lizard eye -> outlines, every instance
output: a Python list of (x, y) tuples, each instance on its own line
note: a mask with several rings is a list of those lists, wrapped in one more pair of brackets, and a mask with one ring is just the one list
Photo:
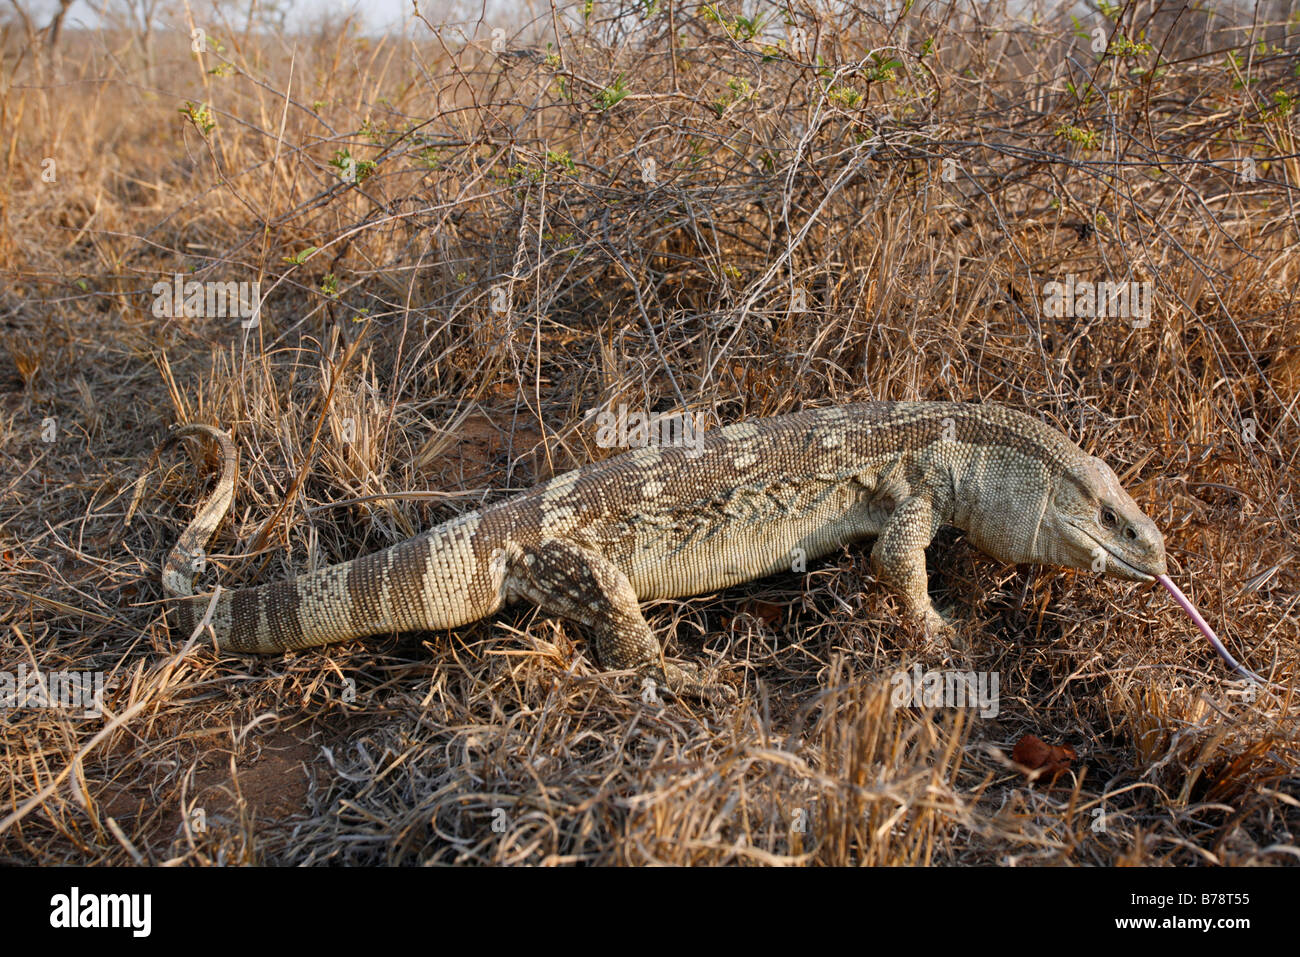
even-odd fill
[(1102, 507), (1100, 515), (1102, 523), (1105, 527), (1113, 527), (1117, 522), (1117, 518), (1114, 510), (1109, 507)]

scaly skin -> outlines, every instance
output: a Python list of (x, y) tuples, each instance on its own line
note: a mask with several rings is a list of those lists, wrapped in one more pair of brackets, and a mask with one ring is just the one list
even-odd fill
[[(797, 566), (858, 540), (876, 538), (870, 556), (880, 579), (901, 594), (908, 610), (932, 632), (949, 627), (928, 598), (924, 551), (941, 525), (956, 525), (979, 549), (1007, 563), (1035, 563), (1098, 571), (1129, 580), (1149, 581), (1165, 572), (1164, 539), (1106, 465), (1039, 420), (997, 405), (872, 402), (825, 408), (748, 422), (707, 433), (698, 458), (681, 448), (638, 449), (580, 468), (376, 553), (283, 582), (221, 593), (210, 625), (222, 650), (267, 653), (390, 632), (453, 628), (491, 615), (510, 602), (524, 599), (589, 631), (602, 665), (643, 672), (678, 692), (706, 692), (694, 667), (667, 663), (639, 608), (639, 601), (700, 594)], [(209, 540), (234, 495), (235, 457), (229, 437), (210, 426), (189, 426), (175, 434), (206, 434), (224, 449), (224, 468), (216, 489), (169, 557), (162, 576), (166, 591), (180, 600), (177, 625), (188, 637), (208, 605), (208, 596), (192, 595), (192, 558)]]

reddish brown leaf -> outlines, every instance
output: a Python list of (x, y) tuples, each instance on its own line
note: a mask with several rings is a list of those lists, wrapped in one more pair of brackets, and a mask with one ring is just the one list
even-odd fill
[(1012, 760), (1017, 763), (1031, 780), (1046, 778), (1053, 783), (1058, 775), (1066, 771), (1077, 757), (1075, 750), (1069, 745), (1053, 746), (1047, 744), (1034, 735), (1025, 735), (1017, 743), (1012, 753)]

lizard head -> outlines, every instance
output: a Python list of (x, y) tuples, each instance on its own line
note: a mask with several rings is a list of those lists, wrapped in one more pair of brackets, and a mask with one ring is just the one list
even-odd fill
[(1079, 569), (1098, 571), (1115, 577), (1139, 581), (1151, 581), (1166, 572), (1164, 541), (1159, 529), (1122, 487), (1116, 474), (1098, 458), (1085, 456), (1058, 476), (1053, 498), (1045, 512), (1040, 533), (1040, 544), (1045, 545), (1050, 563)]

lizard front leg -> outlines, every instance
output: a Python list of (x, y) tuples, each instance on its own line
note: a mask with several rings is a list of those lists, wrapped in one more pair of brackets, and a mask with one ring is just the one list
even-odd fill
[(931, 495), (915, 494), (899, 503), (882, 529), (871, 551), (872, 564), (880, 581), (895, 589), (903, 598), (909, 613), (921, 620), (928, 636), (951, 632), (952, 627), (934, 607), (929, 595), (924, 551), (943, 521)]
[(597, 660), (606, 668), (635, 670), (673, 692), (709, 699), (731, 697), (729, 687), (706, 683), (695, 666), (665, 663), (660, 646), (644, 618), (633, 587), (621, 569), (602, 554), (565, 539), (545, 538), (535, 546), (512, 549), (507, 586), (513, 594), (534, 603), (545, 613), (575, 622), (591, 634)]

